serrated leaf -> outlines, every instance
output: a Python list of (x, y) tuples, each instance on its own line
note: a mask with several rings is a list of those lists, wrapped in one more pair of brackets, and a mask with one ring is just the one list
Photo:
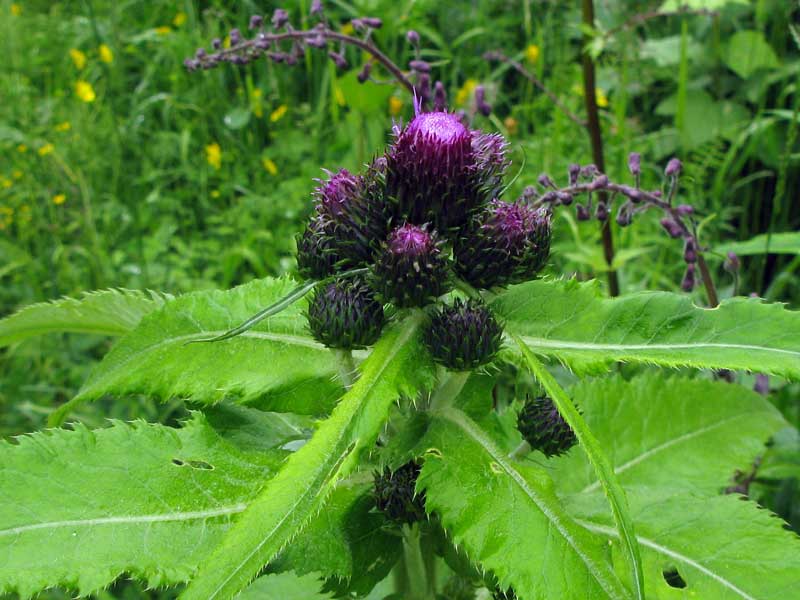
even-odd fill
[(777, 254), (800, 254), (800, 233), (796, 232), (785, 232), (781, 233), (775, 233), (770, 235), (762, 234), (745, 241), (724, 243), (714, 248), (715, 252), (722, 254), (729, 252), (733, 252), (741, 256), (746, 256), (770, 253)]
[(468, 556), (496, 575), (503, 589), (512, 587), (520, 599), (558, 598), (564, 600), (594, 598), (631, 598), (616, 575), (602, 541), (575, 524), (564, 510), (548, 475), (541, 469), (509, 459), (475, 422), (458, 410), (450, 408), (437, 413), (424, 443), (427, 453), (417, 486), (426, 491), (426, 509), (437, 514), (456, 544), (464, 547)]
[[(738, 385), (659, 374), (646, 374), (627, 382), (620, 377), (582, 382), (571, 389), (572, 397), (583, 410), (585, 422), (595, 435), (614, 465), (614, 472), (628, 491), (634, 487), (715, 494), (729, 484), (736, 468), (746, 469), (771, 436), (787, 425), (779, 411), (762, 396)], [(581, 449), (576, 447), (568, 454), (549, 461), (560, 490), (569, 493), (599, 491), (599, 483)]]
[(743, 369), (800, 379), (800, 312), (786, 310), (783, 305), (765, 303), (759, 299), (737, 297), (724, 301), (715, 309), (698, 308), (685, 296), (662, 292), (642, 292), (611, 299), (603, 298), (596, 283), (580, 283), (573, 281), (536, 281), (512, 287), (497, 297), (492, 306), (505, 323), (506, 331), (521, 338), (534, 353), (558, 359), (579, 373), (596, 373), (605, 371), (614, 360), (676, 366)]
[(334, 597), (321, 591), (322, 583), (318, 575), (311, 574), (299, 575), (291, 572), (271, 574), (260, 577), (238, 595), (235, 600), (329, 600)]
[(360, 377), (339, 402), (329, 418), (322, 422), (311, 439), (288, 459), (287, 464), (243, 514), (181, 597), (185, 600), (213, 600), (232, 597), (250, 582), (253, 576), (292, 540), (324, 506), (337, 482), (355, 469), (362, 453), (373, 445), (388, 417), (391, 405), (403, 394), (414, 396), (421, 389), (429, 385), (433, 376), (432, 365), (421, 344), (418, 333), (422, 315), (416, 313), (386, 332), (362, 365)]
[(356, 594), (360, 597), (369, 593), (375, 585), (386, 577), (402, 553), (402, 541), (398, 529), (393, 531), (385, 516), (375, 508), (372, 476), (368, 473), (359, 473), (355, 477), (339, 483), (323, 509), (269, 567), (273, 570), (292, 570), (299, 575), (318, 572), (330, 580), (324, 589), (336, 590), (337, 594)]
[(227, 291), (208, 291), (186, 294), (145, 317), (137, 328), (121, 339), (94, 370), (74, 400), (57, 411), (54, 421), (75, 405), (107, 395), (143, 394), (164, 400), (175, 397), (189, 398), (196, 403), (212, 403), (225, 399), (232, 399), (240, 403), (258, 402), (260, 409), (318, 415), (327, 412), (342, 389), (336, 379), (337, 367), (335, 358), (331, 352), (313, 339), (307, 331), (304, 301), (300, 301), (235, 338), (213, 343), (187, 343), (222, 334), (286, 295), (297, 286), (291, 279), (260, 279)]
[[(17, 444), (3, 442), (0, 446), (0, 593), (16, 590), (24, 598), (49, 587), (60, 586), (78, 590), (82, 596), (103, 588), (126, 572), (154, 587), (186, 581), (241, 512), (282, 463), (288, 452), (228, 442), (214, 431), (203, 416), (197, 413), (181, 430), (139, 422), (131, 424), (115, 423), (107, 429), (91, 431), (78, 424), (75, 430), (53, 430), (19, 438)], [(275, 437), (276, 446), (284, 441)]]
[(0, 347), (15, 343), (31, 337), (52, 333), (75, 333), (116, 336), (125, 334), (137, 326), (143, 316), (162, 306), (171, 296), (156, 293), (117, 289), (112, 289), (85, 293), (80, 299), (66, 298), (27, 306), (0, 321)]
[[(684, 494), (660, 497), (647, 493), (630, 493), (629, 497), (645, 565), (648, 600), (668, 600), (680, 598), (701, 598), (705, 600), (770, 600), (796, 598), (800, 569), (800, 538), (794, 533), (785, 530), (781, 520), (754, 503), (733, 495), (708, 497), (695, 494)], [(599, 511), (578, 515), (578, 522), (592, 532), (615, 541), (615, 553), (619, 551), (611, 518), (599, 502), (594, 505)]]

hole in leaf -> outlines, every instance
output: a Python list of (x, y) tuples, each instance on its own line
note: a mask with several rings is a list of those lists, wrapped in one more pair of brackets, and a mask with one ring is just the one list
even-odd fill
[(662, 573), (665, 581), (670, 587), (682, 589), (687, 587), (687, 583), (679, 573), (676, 567), (669, 567), (671, 568), (664, 569)]
[(204, 470), (213, 470), (214, 466), (204, 461), (194, 460), (189, 460), (185, 461), (177, 458), (173, 458), (171, 462), (177, 466), (189, 466), (190, 468)]
[(174, 465), (179, 466), (184, 466), (185, 462), (179, 459), (175, 458), (171, 461)]

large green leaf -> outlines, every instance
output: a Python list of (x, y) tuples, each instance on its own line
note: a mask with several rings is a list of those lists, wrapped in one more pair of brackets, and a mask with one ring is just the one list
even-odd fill
[[(616, 475), (628, 490), (634, 487), (657, 488), (673, 493), (681, 490), (716, 494), (730, 483), (735, 469), (747, 469), (770, 436), (787, 425), (778, 410), (762, 396), (738, 385), (659, 374), (647, 374), (628, 381), (618, 376), (608, 379), (582, 382), (572, 389), (573, 398), (583, 410), (585, 421), (613, 462)], [(572, 493), (598, 491), (599, 483), (581, 448), (575, 448), (567, 455), (548, 461), (556, 471), (555, 478), (561, 491)]]
[(715, 247), (715, 251), (723, 254), (729, 252), (733, 252), (741, 256), (753, 255), (769, 253), (778, 254), (800, 254), (800, 233), (796, 232), (785, 232), (783, 233), (775, 233), (771, 235), (763, 234), (754, 237), (746, 241), (725, 243)]
[(751, 30), (743, 30), (735, 33), (731, 36), (727, 44), (723, 59), (726, 65), (744, 80), (760, 69), (775, 69), (780, 63), (777, 54), (767, 40), (763, 32)]
[(596, 283), (581, 284), (574, 281), (535, 281), (513, 287), (498, 296), (491, 305), (503, 319), (508, 332), (521, 338), (534, 353), (559, 359), (578, 372), (602, 372), (615, 360), (708, 368), (743, 369), (800, 379), (800, 313), (787, 310), (780, 304), (767, 304), (756, 298), (735, 298), (724, 301), (715, 310), (696, 307), (688, 297), (664, 292), (643, 292), (612, 299), (603, 298)]
[(85, 293), (80, 299), (64, 298), (55, 301), (35, 304), (26, 307), (0, 321), (0, 346), (5, 346), (37, 335), (65, 332), (116, 336), (125, 334), (137, 326), (143, 316), (158, 308), (171, 297), (154, 293), (112, 289)]
[(468, 556), (496, 575), (503, 588), (512, 587), (520, 599), (552, 598), (584, 600), (588, 598), (630, 598), (631, 594), (623, 587), (615, 573), (602, 540), (576, 525), (564, 510), (548, 475), (539, 468), (510, 459), (480, 427), (461, 411), (449, 407), (436, 414), (424, 442), (424, 447), (428, 449), (417, 486), (426, 491), (426, 509), (440, 515), (443, 524), (457, 545), (463, 546)]
[(93, 372), (74, 400), (57, 412), (53, 420), (55, 424), (73, 405), (107, 395), (144, 394), (162, 399), (177, 397), (191, 398), (194, 402), (211, 403), (228, 397), (244, 403), (259, 401), (260, 408), (297, 413), (322, 413), (327, 411), (342, 390), (335, 377), (337, 367), (334, 355), (308, 334), (304, 314), (306, 302), (301, 300), (234, 339), (211, 343), (188, 343), (224, 333), (292, 291), (297, 286), (291, 279), (264, 279), (226, 291), (211, 291), (188, 294), (173, 301), (143, 319), (139, 326), (120, 340)]
[(131, 424), (114, 423), (110, 428), (91, 431), (78, 424), (75, 430), (57, 430), (20, 437), (17, 444), (5, 442), (0, 445), (0, 593), (17, 590), (23, 598), (49, 587), (62, 586), (87, 594), (106, 586), (124, 572), (156, 586), (186, 581), (209, 554), (234, 517), (242, 511), (282, 463), (287, 452), (278, 449), (290, 436), (281, 436), (264, 415), (252, 415), (264, 438), (272, 439), (274, 448), (253, 447), (239, 439), (227, 440), (214, 431), (202, 415), (196, 414), (181, 430), (138, 422)]
[[(643, 554), (648, 600), (671, 600), (679, 598), (696, 598), (704, 600), (763, 600), (797, 598), (800, 569), (800, 538), (794, 533), (785, 530), (781, 520), (752, 502), (733, 496), (704, 496), (693, 494), (682, 494), (663, 497), (644, 492), (628, 494), (637, 528), (637, 537)], [(610, 516), (599, 501), (594, 507), (600, 510), (577, 515), (579, 523), (591, 532), (608, 537), (614, 544), (615, 554), (619, 552), (616, 530)]]
[(373, 445), (388, 417), (391, 405), (403, 394), (412, 396), (431, 383), (433, 370), (420, 342), (418, 332), (423, 315), (414, 314), (386, 332), (362, 366), (359, 379), (341, 399), (329, 418), (322, 422), (310, 441), (290, 457), (286, 465), (242, 515), (183, 595), (184, 600), (212, 600), (232, 597), (240, 590), (303, 529), (322, 508), (339, 480), (354, 470), (362, 453)]
[(332, 596), (321, 591), (322, 583), (318, 575), (308, 574), (300, 576), (292, 572), (265, 575), (257, 579), (237, 596), (237, 600), (330, 600)]

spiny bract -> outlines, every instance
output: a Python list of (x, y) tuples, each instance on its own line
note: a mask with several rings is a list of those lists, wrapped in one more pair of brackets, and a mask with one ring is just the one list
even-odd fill
[(374, 292), (362, 282), (358, 280), (339, 279), (317, 290), (309, 304), (307, 317), (312, 334), (320, 342), (329, 347), (349, 350), (356, 348), (362, 348), (373, 344), (379, 337), (385, 321), (382, 304), (376, 300)]
[(533, 449), (539, 450), (548, 457), (559, 455), (569, 450), (577, 442), (575, 434), (563, 418), (550, 398), (546, 396), (542, 396), (532, 399), (528, 398), (518, 416), (517, 428)]
[(425, 518), (425, 492), (417, 493), (415, 488), (417, 479), (421, 469), (421, 464), (415, 461), (411, 461), (393, 471), (386, 466), (382, 472), (376, 472), (374, 476), (374, 494), (377, 507), (391, 520), (402, 523), (412, 523)]
[(424, 340), (434, 360), (450, 369), (460, 371), (470, 370), (489, 363), (500, 349), (502, 342), (502, 327), (488, 307), (480, 301), (472, 299), (465, 302), (458, 297), (452, 305), (444, 306), (434, 311), (429, 326), (424, 335)]

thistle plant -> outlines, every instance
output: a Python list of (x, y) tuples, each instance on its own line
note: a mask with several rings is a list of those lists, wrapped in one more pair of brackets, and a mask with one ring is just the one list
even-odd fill
[[(703, 257), (687, 210), (673, 205), (679, 165), (668, 167), (665, 195), (613, 183), (592, 167), (571, 167), (568, 186), (560, 188), (547, 176), (515, 202), (501, 197), (508, 160), (502, 136), (477, 130), (445, 108), (434, 84), (430, 103), (421, 98), (412, 121), (395, 125), (390, 144), (358, 172), (331, 169), (310, 193), (308, 225), (298, 238), (298, 278), (263, 278), (226, 291), (201, 291), (182, 296), (113, 290), (32, 306), (0, 321), (0, 343), (11, 344), (42, 332), (69, 331), (120, 337), (74, 397), (50, 415), (52, 429), (0, 446), (0, 591), (28, 598), (55, 586), (89, 597), (122, 576), (140, 579), (149, 587), (177, 587), (183, 600), (268, 598), (291, 586), (302, 598), (395, 598), (644, 599), (688, 594), (705, 599), (790, 597), (800, 571), (800, 539), (746, 496), (723, 493), (736, 473), (769, 453), (766, 442), (791, 427), (766, 397), (738, 384), (713, 381), (709, 372), (720, 369), (800, 380), (800, 314), (755, 298), (727, 298), (713, 310), (695, 306), (686, 295), (651, 290), (607, 299), (596, 282), (577, 282), (548, 271), (552, 206), (575, 205), (581, 216), (609, 219), (611, 203), (594, 199), (601, 190), (624, 201), (616, 218), (626, 221), (646, 208), (659, 207), (685, 245), (687, 265)], [(192, 68), (266, 57), (288, 63), (302, 51), (340, 40), (316, 1), (311, 10), (321, 23), (310, 31), (291, 30), (286, 12), (276, 11), (269, 33), (262, 18), (251, 20), (255, 38), (231, 37), (231, 48), (193, 58)], [(80, 423), (82, 404), (103, 398), (124, 401), (132, 396), (186, 403), (188, 417), (178, 425), (115, 422), (94, 431)], [(376, 50), (367, 35), (379, 22), (362, 18), (358, 48)], [(661, 373), (658, 367), (682, 367), (682, 373)], [(431, 69), (417, 63), (420, 79)]]

